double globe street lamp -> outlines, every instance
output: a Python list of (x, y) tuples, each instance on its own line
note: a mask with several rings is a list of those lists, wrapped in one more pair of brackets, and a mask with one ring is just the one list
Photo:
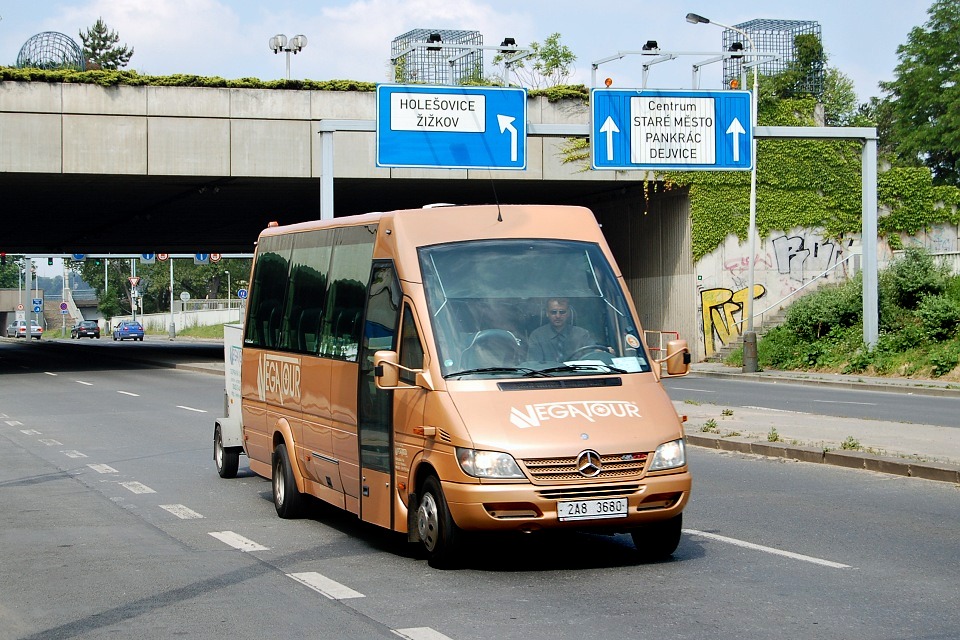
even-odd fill
[(276, 54), (282, 51), (286, 53), (286, 79), (290, 81), (290, 53), (295, 54), (302, 50), (307, 44), (307, 38), (303, 35), (296, 35), (289, 39), (283, 34), (277, 34), (269, 39), (269, 48)]

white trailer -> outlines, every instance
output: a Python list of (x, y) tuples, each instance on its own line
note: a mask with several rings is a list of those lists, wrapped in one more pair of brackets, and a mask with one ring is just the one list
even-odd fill
[(242, 350), (242, 324), (229, 324), (224, 326), (225, 397), (224, 416), (216, 420), (214, 435), (214, 457), (218, 473), (223, 478), (234, 478), (237, 474), (240, 455), (244, 453), (242, 435), (240, 378)]

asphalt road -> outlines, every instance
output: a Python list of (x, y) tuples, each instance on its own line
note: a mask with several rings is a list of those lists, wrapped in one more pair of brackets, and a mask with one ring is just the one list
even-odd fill
[(216, 376), (135, 365), (116, 360), (113, 345), (65, 345), (38, 366), (36, 349), (0, 340), (0, 550), (0, 638), (233, 637), (411, 638), (418, 640), (605, 638), (956, 638), (960, 633), (956, 586), (960, 577), (958, 489), (948, 484), (690, 448), (695, 493), (684, 517), (686, 533), (672, 561), (648, 565), (636, 563), (629, 538), (585, 535), (502, 537), (479, 540), (464, 570), (437, 571), (401, 539), (316, 503), (307, 518), (288, 522), (275, 517), (268, 481), (250, 475), (242, 458), (240, 478), (220, 480), (211, 459), (213, 421), (222, 407), (222, 379)]
[(663, 383), (672, 400), (719, 404), (726, 406), (771, 409), (779, 411), (795, 411), (837, 417), (882, 420), (919, 424), (927, 424), (960, 428), (960, 413), (957, 409), (957, 398), (936, 397), (877, 391), (854, 390), (828, 385), (811, 386), (787, 383), (755, 382), (746, 377), (735, 380), (692, 374), (683, 378), (664, 379)]

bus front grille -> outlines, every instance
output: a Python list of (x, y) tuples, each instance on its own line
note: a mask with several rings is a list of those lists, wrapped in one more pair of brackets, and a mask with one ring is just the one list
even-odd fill
[(538, 482), (577, 481), (581, 482), (586, 479), (600, 481), (633, 477), (639, 477), (643, 474), (647, 458), (647, 453), (628, 453), (600, 455), (600, 471), (594, 476), (585, 476), (578, 471), (578, 457), (523, 459), (522, 463), (533, 480)]

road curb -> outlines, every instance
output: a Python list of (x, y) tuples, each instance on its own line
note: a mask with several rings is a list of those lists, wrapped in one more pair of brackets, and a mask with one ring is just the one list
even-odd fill
[(687, 444), (710, 449), (742, 453), (857, 469), (951, 483), (960, 484), (960, 466), (945, 463), (927, 462), (906, 459), (885, 457), (858, 451), (829, 450), (779, 443), (744, 441), (718, 435), (701, 433), (686, 435)]

